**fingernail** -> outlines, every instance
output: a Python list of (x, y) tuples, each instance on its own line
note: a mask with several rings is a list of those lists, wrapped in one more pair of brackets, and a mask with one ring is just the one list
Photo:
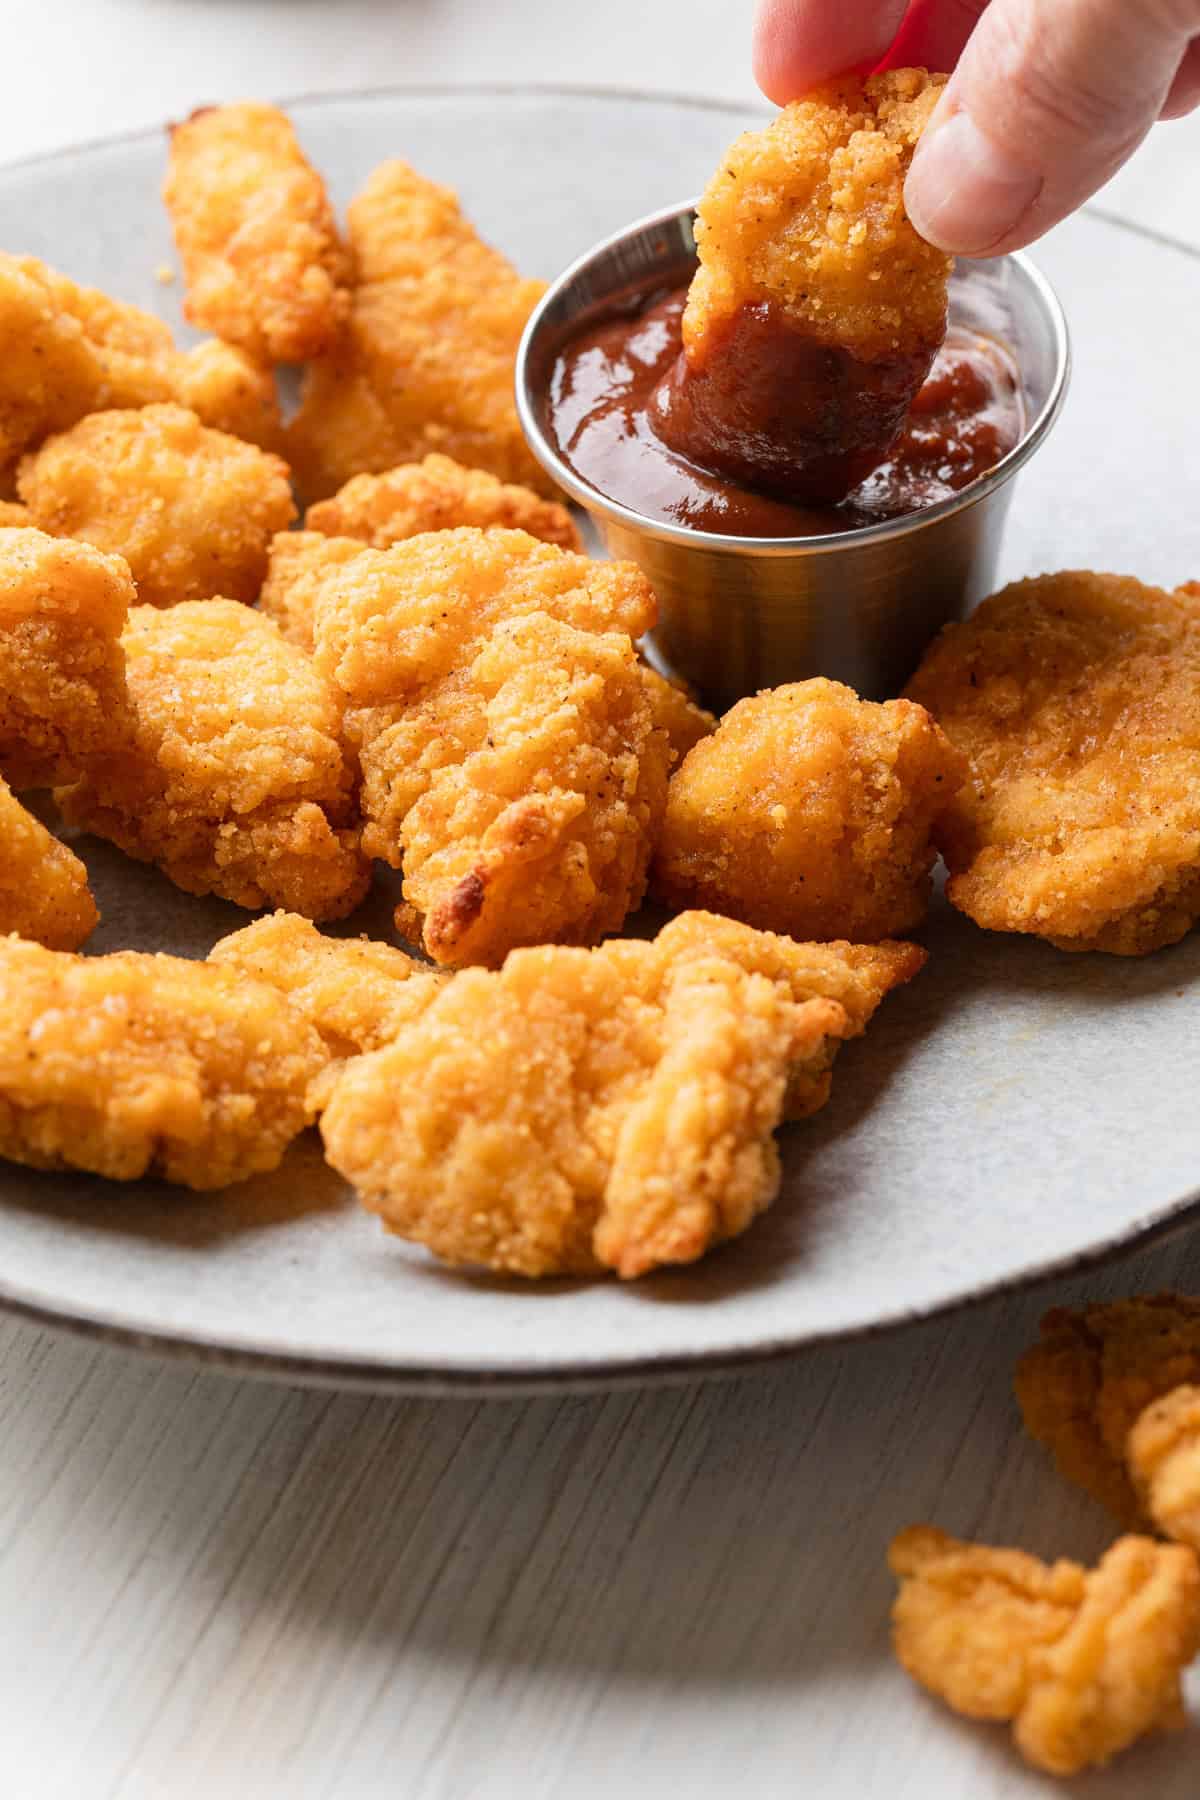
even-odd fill
[(1018, 226), (1044, 186), (1042, 177), (1010, 156), (977, 127), (967, 111), (960, 109), (925, 133), (915, 154), (905, 187), (905, 204), (911, 221), (922, 237), (942, 250), (969, 255), (987, 252)]

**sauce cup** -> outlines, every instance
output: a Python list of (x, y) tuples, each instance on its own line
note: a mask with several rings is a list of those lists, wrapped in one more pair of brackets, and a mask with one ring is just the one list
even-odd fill
[(1023, 389), (1026, 425), (1018, 443), (994, 468), (948, 499), (916, 513), (842, 533), (795, 538), (738, 538), (644, 517), (581, 478), (559, 455), (549, 423), (550, 381), (558, 355), (574, 336), (638, 292), (677, 287), (689, 281), (696, 261), (693, 202), (659, 211), (599, 244), (560, 275), (529, 319), (516, 358), (516, 402), (533, 453), (554, 482), (590, 515), (611, 555), (636, 561), (654, 586), (660, 610), (651, 645), (658, 661), (688, 681), (718, 710), (761, 688), (820, 674), (843, 681), (869, 699), (899, 693), (933, 635), (991, 591), (1014, 478), (1043, 442), (1062, 408), (1070, 371), (1069, 333), (1061, 307), (1048, 281), (1025, 255), (957, 263), (950, 282), (950, 322), (1003, 341), (1017, 362)]

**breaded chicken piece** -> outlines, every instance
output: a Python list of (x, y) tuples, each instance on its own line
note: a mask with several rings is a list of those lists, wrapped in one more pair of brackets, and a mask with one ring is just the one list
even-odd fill
[(356, 475), (336, 495), (309, 508), (305, 521), (306, 530), (362, 540), (378, 550), (425, 532), (465, 526), (522, 529), (534, 537), (574, 552), (582, 549), (579, 533), (566, 507), (517, 484), (502, 482), (485, 470), (466, 467), (447, 456), (432, 453), (419, 462), (408, 463), (379, 475)]
[(1126, 1464), (1146, 1516), (1165, 1535), (1200, 1552), (1200, 1385), (1187, 1384), (1178, 1386), (1148, 1406), (1138, 1418), (1126, 1442)]
[(672, 753), (672, 768), (681, 763), (693, 747), (715, 729), (716, 718), (695, 701), (686, 685), (681, 681), (670, 679), (646, 663), (643, 667), (643, 680), (653, 712), (656, 725), (666, 732)]
[[(515, 951), (499, 971), (465, 970), (386, 1048), (348, 1064), (333, 1091), (322, 1125), (327, 1157), (391, 1231), (426, 1245), (443, 1259), (530, 1277), (597, 1274), (608, 1269), (630, 1279), (663, 1264), (689, 1262), (746, 1228), (777, 1194), (781, 1167), (771, 1135), (783, 1117), (790, 1083), (803, 1089), (806, 1066), (822, 1081), (837, 1042), (857, 1031), (848, 1013), (803, 966), (805, 949), (698, 914), (668, 924), (653, 942), (612, 938), (596, 951), (546, 946)], [(920, 966), (921, 952), (892, 945), (892, 956), (876, 952), (876, 998)]]
[(356, 269), (350, 321), (339, 348), (309, 368), (299, 414), (289, 427), (286, 453), (307, 501), (322, 500), (359, 473), (377, 473), (437, 451), (547, 495), (553, 490), (524, 441), (512, 395), (515, 352), (524, 325), (545, 284), (520, 278), (503, 256), (482, 241), (461, 211), (456, 195), (397, 161), (379, 166), (348, 210), (348, 231)]
[(1013, 1721), (1015, 1743), (1028, 1763), (1053, 1775), (1067, 1776), (1106, 1762), (1149, 1732), (1184, 1723), (1180, 1675), (1200, 1649), (1200, 1567), (1192, 1551), (1133, 1536), (1118, 1539), (1093, 1571), (1063, 1559), (1050, 1566), (1025, 1553), (963, 1543), (929, 1526), (916, 1526), (899, 1534), (890, 1548), (889, 1563), (901, 1586), (893, 1613), (893, 1646), (899, 1662), (915, 1680), (969, 1718)]
[(736, 703), (713, 733), (696, 744), (672, 779), (654, 873), (655, 889), (671, 907), (702, 906), (793, 937), (871, 941), (913, 929), (926, 917), (936, 853), (930, 838), (936, 819), (966, 775), (966, 764), (922, 707), (907, 701), (866, 702), (840, 683), (817, 678), (765, 691)]
[(17, 502), (0, 500), (0, 529), (12, 529), (33, 528), (34, 522), (28, 508)]
[(270, 542), (295, 516), (287, 467), (279, 458), (231, 436), (204, 427), (193, 412), (167, 404), (90, 415), (22, 460), (18, 475), (18, 491), (40, 528), (57, 536), (72, 537), (125, 557), (143, 603), (162, 607), (218, 595), (249, 602), (257, 596), (266, 572)]
[(322, 935), (306, 918), (279, 910), (218, 941), (207, 960), (278, 989), (316, 1030), (333, 1058), (342, 1060), (383, 1047), (438, 994), (447, 977), (390, 945), (364, 938), (338, 939)]
[(87, 870), (77, 856), (21, 805), (0, 776), (0, 937), (12, 933), (55, 950), (76, 950), (98, 923), (99, 913), (88, 886)]
[(273, 620), (287, 640), (311, 654), (314, 647), (314, 621), (317, 593), (328, 577), (365, 552), (367, 546), (358, 538), (327, 536), (311, 529), (278, 532), (270, 546), (266, 576), (258, 601), (260, 611)]
[(0, 532), (0, 772), (15, 789), (39, 786), (72, 778), (82, 761), (125, 740), (128, 730), (124, 656), (119, 637), (136, 594), (126, 563), (83, 544), (54, 538), (35, 530), (15, 528)]
[(643, 895), (647, 861), (662, 813), (669, 746), (656, 724), (630, 638), (654, 621), (654, 598), (641, 573), (629, 564), (591, 562), (516, 532), (465, 528), (418, 537), (386, 551), (366, 551), (321, 583), (316, 595), (315, 661), (346, 702), (346, 732), (358, 752), (363, 776), (364, 849), (406, 871), (399, 928), (412, 933), (423, 914), (424, 946), (439, 962), (498, 961), (520, 942), (591, 941), (618, 926)]
[(292, 1139), (312, 1121), (305, 1090), (327, 1060), (318, 1034), (276, 990), (235, 972), (163, 955), (128, 952), (92, 958), (62, 954), (12, 937), (0, 940), (0, 1156), (43, 1170), (79, 1169), (123, 1181), (150, 1175), (197, 1189), (217, 1189), (276, 1167)]
[(0, 366), (0, 469), (52, 433), (67, 429), (90, 412), (178, 400), (194, 408), (206, 424), (273, 442), (280, 434), (281, 422), (271, 376), (236, 351), (202, 346), (187, 354), (176, 349), (169, 327), (152, 315), (76, 283), (34, 258), (0, 255), (0, 339), (6, 350)]
[(350, 257), (341, 242), (323, 180), (303, 154), (290, 119), (275, 107), (253, 101), (198, 109), (185, 122), (171, 127), (169, 159), (163, 194), (187, 282), (184, 311), (191, 322), (244, 349), (260, 362), (301, 362), (330, 348), (349, 313)]
[(359, 903), (370, 875), (358, 845), (352, 771), (342, 751), (337, 702), (305, 654), (286, 642), (269, 620), (234, 601), (184, 602), (166, 611), (140, 605), (132, 610), (123, 637), (133, 724), (132, 749), (90, 761), (80, 783), (57, 794), (65, 819), (113, 842), (136, 859), (157, 864), (185, 892), (216, 894), (251, 909), (277, 904), (316, 919), (341, 917)]
[(766, 128), (744, 134), (729, 149), (699, 203), (696, 233), (699, 263), (682, 320), (683, 355), (658, 401), (658, 428), (668, 443), (701, 464), (755, 487), (806, 503), (835, 503), (882, 461), (898, 433), (945, 334), (951, 259), (921, 240), (904, 211), (903, 186), (913, 151), (946, 79), (908, 68), (860, 80), (850, 77), (791, 104)]
[(1178, 940), (1200, 915), (1200, 613), (1187, 597), (1144, 586), (1132, 578), (1070, 571), (1016, 583), (985, 602), (967, 622), (948, 626), (930, 648), (907, 691), (933, 714), (970, 763), (972, 775), (939, 826), (938, 842), (951, 874), (946, 893), (954, 905), (987, 929), (1033, 933), (1064, 949), (1140, 955)]
[(538, 612), (497, 626), (454, 693), (454, 749), (449, 752), (443, 734), (450, 717), (440, 705), (413, 707), (391, 735), (390, 756), (410, 749), (428, 765), (423, 792), (406, 813), (400, 833), (407, 907), (396, 919), (406, 936), (422, 935), (425, 949), (439, 964), (498, 963), (516, 946), (550, 942), (588, 944), (618, 930), (644, 896), (650, 855), (665, 809), (670, 752), (667, 735), (656, 728), (635, 651), (625, 634), (585, 632)]
[(1040, 1339), (1020, 1358), (1015, 1377), (1016, 1394), (1028, 1432), (1051, 1450), (1061, 1473), (1103, 1503), (1123, 1525), (1142, 1523), (1143, 1513), (1125, 1465), (1130, 1434), (1147, 1407), (1182, 1385), (1200, 1383), (1200, 1300), (1183, 1294), (1162, 1293), (1095, 1305), (1078, 1310), (1054, 1308), (1042, 1319)]

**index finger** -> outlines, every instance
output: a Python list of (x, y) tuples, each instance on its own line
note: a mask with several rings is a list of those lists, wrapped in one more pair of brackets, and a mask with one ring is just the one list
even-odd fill
[(753, 60), (755, 77), (764, 94), (780, 106), (808, 92), (814, 86), (844, 73), (876, 67), (889, 49), (908, 9), (906, 0), (792, 0), (759, 0), (755, 19)]

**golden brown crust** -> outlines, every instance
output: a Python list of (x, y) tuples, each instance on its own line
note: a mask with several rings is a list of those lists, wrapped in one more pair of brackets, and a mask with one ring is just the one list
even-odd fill
[(355, 476), (331, 498), (308, 508), (305, 530), (360, 539), (378, 550), (422, 533), (465, 526), (524, 530), (534, 537), (574, 552), (583, 549), (577, 529), (565, 505), (545, 499), (524, 486), (500, 481), (486, 470), (469, 468), (442, 454), (429, 454), (421, 461), (409, 463), (381, 474)]
[(217, 1189), (277, 1166), (289, 1142), (312, 1120), (305, 1091), (327, 1058), (317, 1034), (275, 989), (200, 963), (132, 952), (93, 958), (64, 955), (10, 937), (0, 940), (0, 979), (6, 1002), (0, 1010), (0, 1155), (36, 1168), (85, 1170), (123, 1181), (151, 1175), (198, 1189)]
[(124, 656), (119, 637), (135, 593), (126, 563), (88, 546), (19, 527), (0, 533), (0, 772), (17, 789), (70, 780), (83, 760), (123, 742), (128, 730)]
[(1175, 1387), (1147, 1407), (1139, 1416), (1126, 1441), (1126, 1465), (1146, 1516), (1165, 1535), (1200, 1552), (1200, 1385), (1186, 1384)]
[(34, 528), (34, 522), (28, 508), (15, 501), (0, 500), (0, 529), (13, 529)]
[(716, 728), (715, 716), (697, 703), (686, 684), (680, 680), (668, 678), (648, 664), (643, 664), (643, 681), (657, 727), (666, 732), (670, 746), (673, 768), (682, 762), (692, 748)]
[(258, 600), (259, 609), (276, 624), (286, 639), (311, 654), (314, 647), (314, 621), (317, 594), (328, 576), (341, 570), (366, 549), (361, 539), (329, 536), (311, 530), (279, 532), (270, 544), (266, 577)]
[(0, 935), (15, 934), (54, 950), (76, 951), (97, 924), (100, 916), (89, 888), (86, 868), (76, 855), (20, 804), (0, 777)]
[(6, 350), (0, 369), (0, 469), (52, 433), (66, 430), (90, 412), (178, 401), (194, 410), (206, 424), (270, 445), (279, 438), (281, 423), (272, 377), (231, 347), (202, 345), (187, 354), (176, 349), (169, 327), (149, 313), (77, 284), (35, 258), (0, 255), (0, 338)]
[(189, 893), (215, 893), (251, 909), (274, 903), (316, 919), (342, 917), (363, 897), (370, 873), (358, 847), (351, 768), (341, 747), (338, 705), (306, 656), (283, 639), (271, 621), (231, 600), (185, 602), (164, 612), (144, 605), (132, 611), (123, 637), (134, 728), (132, 749), (90, 762), (81, 782), (58, 795), (65, 818), (110, 840), (139, 860), (154, 862)]
[(768, 302), (819, 342), (847, 349), (867, 362), (939, 344), (944, 333), (950, 259), (918, 237), (903, 208), (903, 184), (913, 150), (946, 78), (900, 69), (862, 81), (850, 77), (790, 104), (763, 130), (746, 133), (731, 146), (700, 201), (696, 234), (700, 261), (683, 319), (684, 344), (692, 355), (719, 326), (745, 306)]
[(655, 602), (644, 579), (630, 564), (598, 564), (512, 531), (466, 528), (418, 537), (387, 551), (365, 551), (322, 579), (315, 593), (315, 660), (345, 701), (347, 734), (359, 754), (363, 780), (364, 849), (406, 872), (398, 928), (422, 932), (427, 952), (444, 963), (497, 962), (518, 943), (593, 941), (619, 925), (644, 892), (646, 866), (662, 813), (669, 747), (653, 716), (629, 634), (652, 622)]
[(250, 602), (257, 596), (266, 571), (270, 541), (295, 515), (286, 465), (277, 457), (202, 424), (195, 414), (173, 404), (92, 414), (21, 462), (18, 478), (19, 491), (39, 527), (58, 536), (75, 538), (126, 558), (143, 603), (158, 606), (218, 596)]
[(277, 989), (315, 1027), (332, 1058), (344, 1059), (383, 1047), (437, 995), (445, 977), (393, 946), (362, 937), (341, 939), (324, 936), (304, 917), (279, 910), (218, 941), (207, 959)]
[(248, 102), (200, 109), (171, 130), (168, 168), (163, 193), (188, 283), (184, 309), (191, 322), (242, 348), (260, 362), (299, 362), (330, 349), (349, 313), (350, 258), (340, 240), (323, 181), (302, 153), (289, 118), (273, 106)]
[(521, 434), (512, 391), (515, 351), (526, 320), (543, 291), (543, 284), (520, 279), (504, 257), (483, 242), (461, 212), (454, 192), (428, 181), (400, 161), (378, 167), (348, 211), (348, 232), (357, 270), (350, 321), (339, 348), (308, 370), (299, 414), (289, 428), (287, 454), (307, 501), (322, 500), (359, 473), (377, 473), (437, 451), (547, 495), (552, 491)]
[(337, 1083), (322, 1125), (328, 1157), (391, 1231), (425, 1244), (443, 1258), (530, 1277), (614, 1271), (631, 1279), (665, 1263), (689, 1262), (749, 1225), (778, 1191), (779, 1169), (771, 1134), (784, 1115), (789, 1083), (805, 1086), (805, 1070), (828, 1070), (831, 1043), (854, 1034), (856, 1023), (827, 989), (837, 987), (837, 947), (792, 945), (702, 914), (675, 919), (653, 942), (613, 938), (597, 950), (540, 947), (515, 951), (499, 972), (463, 971), (384, 1050), (350, 1064)]
[(1075, 1309), (1055, 1308), (1043, 1318), (1039, 1340), (1020, 1358), (1015, 1377), (1016, 1393), (1027, 1430), (1050, 1449), (1062, 1474), (1101, 1501), (1122, 1524), (1140, 1524), (1144, 1516), (1125, 1464), (1130, 1433), (1147, 1406), (1179, 1386), (1200, 1381), (1200, 1300), (1184, 1294), (1160, 1293)]
[(1013, 1721), (1016, 1745), (1032, 1766), (1063, 1777), (1106, 1762), (1148, 1732), (1177, 1725), (1182, 1717), (1180, 1674), (1200, 1649), (1200, 1568), (1192, 1551), (1134, 1536), (1119, 1539), (1092, 1572), (1065, 1560), (1049, 1566), (1019, 1552), (962, 1543), (926, 1525), (900, 1533), (890, 1549), (889, 1564), (901, 1584), (893, 1615), (893, 1646), (898, 1659), (914, 1679), (969, 1717)]
[(671, 907), (700, 906), (797, 938), (872, 941), (912, 930), (926, 915), (936, 854), (932, 840), (934, 822), (965, 776), (966, 764), (921, 706), (908, 702), (867, 703), (839, 683), (816, 679), (766, 691), (740, 702), (693, 748), (673, 777), (654, 872), (655, 889)]
[(949, 626), (929, 649), (907, 692), (927, 707), (971, 764), (972, 780), (961, 788), (939, 829), (939, 844), (950, 870), (948, 898), (985, 928), (1033, 933), (1065, 949), (1140, 955), (1175, 941), (1189, 930), (1200, 911), (1200, 620), (1191, 600), (1119, 576), (1069, 571), (1014, 584), (989, 600), (964, 624)]

